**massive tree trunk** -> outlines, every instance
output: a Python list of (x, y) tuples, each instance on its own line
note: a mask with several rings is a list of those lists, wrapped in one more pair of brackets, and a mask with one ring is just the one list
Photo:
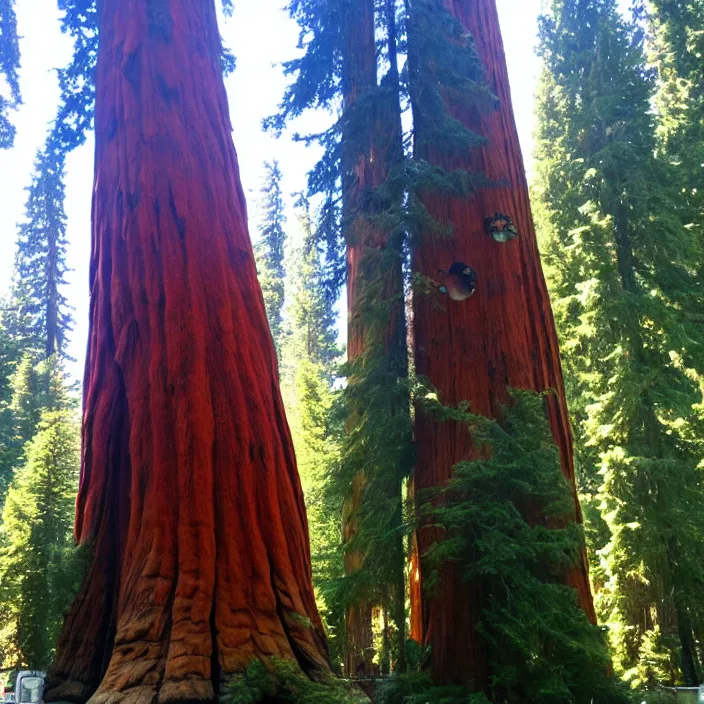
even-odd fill
[[(392, 234), (374, 222), (375, 209), (370, 204), (373, 191), (384, 183), (389, 173), (390, 166), (403, 158), (400, 110), (398, 92), (380, 90), (378, 83), (374, 0), (359, 0), (346, 4), (343, 20), (344, 37), (342, 70), (343, 114), (342, 176), (344, 233), (347, 244), (348, 360), (354, 363), (374, 348), (383, 347), (387, 359), (389, 379), (407, 375), (406, 331), (403, 298), (403, 277), (400, 247), (387, 258), (389, 250), (396, 246), (391, 240)], [(370, 675), (372, 649), (372, 603), (362, 598), (348, 607), (346, 620), (347, 636), (346, 671), (351, 676)], [(354, 481), (350, 497), (344, 508), (344, 537), (347, 543), (353, 540), (359, 528), (356, 516), (364, 499), (366, 479), (361, 470)], [(358, 548), (345, 551), (346, 574), (351, 575), (363, 568), (364, 556)], [(398, 570), (395, 604), (404, 604), (403, 545), (399, 531)], [(384, 325), (369, 319), (375, 315), (369, 310), (371, 289), (380, 297), (372, 305), (389, 305)], [(394, 617), (403, 638), (404, 613), (399, 616), (397, 607)], [(349, 430), (354, 427), (356, 414), (365, 410), (351, 408)], [(401, 521), (401, 478), (398, 483), (399, 528)], [(395, 32), (389, 39), (395, 50)], [(397, 59), (393, 53), (391, 60), (393, 65)], [(399, 413), (410, 411), (398, 408)]]
[[(508, 389), (553, 390), (548, 403), (554, 437), (561, 453), (563, 473), (574, 484), (573, 447), (564, 391), (556, 331), (537, 247), (519, 141), (512, 108), (507, 71), (495, 0), (443, 0), (446, 8), (475, 39), (477, 52), (486, 66), (489, 86), (500, 100), (499, 110), (485, 114), (461, 112), (447, 102), (454, 115), (473, 131), (487, 138), (488, 144), (469, 155), (437, 156), (420, 131), (417, 137), (417, 154), (444, 168), (482, 172), (498, 185), (461, 200), (430, 194), (424, 201), (433, 217), (453, 227), (456, 235), (450, 242), (426, 237), (412, 255), (414, 270), (432, 278), (455, 261), (462, 261), (477, 270), (478, 288), (474, 297), (461, 303), (429, 296), (415, 296), (414, 326), (417, 370), (439, 389), (442, 401), (450, 405), (469, 400), (473, 411), (494, 418), (500, 405), (508, 400)], [(482, 600), (477, 586), (465, 583), (454, 565), (444, 568), (437, 591), (422, 594), (421, 608), (424, 640), (432, 646), (433, 676), (439, 682), (460, 682), (481, 690), (487, 687), (488, 669), (485, 646), (476, 630)], [(439, 423), (420, 412), (415, 426), (418, 455), (415, 483), (417, 491), (446, 484), (455, 464), (473, 456), (472, 439), (465, 424)], [(499, 244), (485, 232), (485, 219), (499, 212), (512, 216), (521, 238)], [(566, 575), (566, 581), (576, 589), (583, 609), (595, 620), (585, 554), (580, 565)], [(417, 533), (421, 556), (438, 537), (432, 528)], [(582, 520), (575, 487), (575, 519)]]
[(220, 44), (214, 0), (103, 0), (97, 77), (96, 152), (91, 273), (91, 326), (85, 380), (82, 474), (77, 506), (76, 539), (94, 550), (89, 573), (68, 616), (48, 680), (46, 701), (102, 702), (211, 701), (228, 676), (244, 669), (253, 658), (296, 658), (305, 672), (327, 671), (326, 644), (313, 595), (306, 515), (290, 436), (278, 387), (276, 358), (257, 279), (219, 60)]

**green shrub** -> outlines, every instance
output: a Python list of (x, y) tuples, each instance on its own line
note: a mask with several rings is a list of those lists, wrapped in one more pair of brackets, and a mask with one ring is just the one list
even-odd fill
[(329, 676), (316, 682), (306, 676), (295, 661), (273, 659), (266, 662), (256, 660), (251, 663), (245, 672), (233, 678), (228, 688), (228, 694), (225, 699), (226, 704), (257, 704), (270, 701), (285, 702), (293, 704), (368, 704), (368, 699), (364, 694), (341, 681)]

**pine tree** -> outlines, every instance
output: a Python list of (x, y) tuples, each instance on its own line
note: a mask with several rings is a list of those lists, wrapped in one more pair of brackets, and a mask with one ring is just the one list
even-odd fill
[(16, 315), (17, 310), (8, 299), (0, 299), (0, 496), (4, 495), (10, 480), (17, 456), (16, 451), (16, 440), (14, 422), (12, 411), (12, 399), (14, 394), (13, 380), (18, 362), (22, 356), (24, 344), (21, 336), (17, 335)]
[(295, 207), (300, 238), (298, 245), (293, 247), (286, 261), (285, 278), (291, 289), (290, 300), (285, 312), (286, 325), (285, 346), (286, 353), (283, 357), (287, 364), (281, 376), (290, 379), (295, 372), (297, 359), (305, 358), (318, 365), (331, 386), (335, 374), (339, 351), (335, 331), (336, 314), (325, 294), (325, 267), (318, 244), (314, 217), (309, 199), (303, 192), (296, 195)]
[(338, 667), (344, 658), (344, 606), (337, 601), (335, 590), (329, 587), (344, 575), (343, 557), (340, 549), (341, 541), (339, 506), (328, 496), (327, 487), (328, 475), (339, 461), (341, 431), (333, 415), (336, 393), (333, 389), (340, 351), (337, 345), (334, 313), (325, 295), (323, 280), (325, 274), (316, 240), (317, 235), (307, 198), (301, 194), (297, 201), (297, 215), (302, 242), (288, 255), (286, 267), (286, 278), (289, 296), (285, 317), (286, 334), (280, 364), (283, 394), (300, 472), (310, 527), (314, 586), (318, 603), (330, 644), (331, 661)]
[(3, 486), (0, 492), (2, 496), (24, 447), (36, 430), (38, 415), (29, 419), (11, 398), (23, 386), (37, 409), (41, 409), (41, 399), (36, 394), (46, 393), (34, 382), (29, 384), (28, 374), (35, 374), (35, 367), (41, 358), (48, 359), (55, 355), (66, 357), (67, 335), (72, 323), (71, 309), (62, 291), (68, 269), (66, 263), (66, 219), (64, 204), (65, 151), (59, 140), (59, 132), (55, 124), (46, 143), (37, 156), (25, 210), (25, 219), (19, 226), (13, 280), (9, 298), (0, 306), (0, 334), (2, 338), (0, 372), (0, 437), (4, 440), (0, 445), (0, 475)]
[(35, 436), (25, 446), (24, 461), (18, 465), (8, 492), (3, 514), (0, 560), (0, 608), (4, 626), (0, 645), (6, 667), (22, 663), (39, 668), (46, 668), (50, 663), (58, 633), (80, 577), (80, 560), (73, 547), (72, 533), (75, 495), (78, 483), (79, 453), (79, 424), (75, 405), (72, 401), (59, 366), (52, 360), (43, 364), (51, 388), (40, 416)]
[[(346, 620), (347, 637), (346, 672), (359, 676), (371, 671), (373, 653), (372, 606), (382, 603), (392, 611), (401, 668), (405, 635), (405, 592), (402, 487), (409, 470), (410, 418), (404, 302), (403, 264), (405, 233), (401, 211), (405, 184), (397, 58), (396, 3), (326, 1), (290, 3), (290, 12), (302, 27), (301, 38), (306, 54), (287, 65), (287, 72), (295, 77), (282, 102), (280, 114), (268, 123), (279, 131), (290, 119), (313, 107), (341, 106), (337, 122), (324, 134), (315, 136), (326, 148), (325, 155), (310, 177), (311, 192), (325, 195), (319, 234), (327, 250), (329, 267), (335, 278), (328, 287), (335, 294), (346, 282), (348, 309), (348, 363), (344, 372), (349, 382), (342, 397), (347, 431), (338, 470), (331, 479), (342, 501), (347, 579), (342, 584), (348, 606)], [(377, 53), (376, 28), (385, 37)]]
[(15, 282), (13, 298), (25, 326), (23, 333), (27, 344), (37, 348), (48, 358), (55, 354), (64, 356), (67, 343), (66, 335), (71, 328), (71, 309), (62, 291), (68, 269), (66, 263), (66, 217), (64, 209), (65, 189), (64, 185), (65, 169), (65, 157), (63, 152), (51, 137), (46, 146), (38, 153), (31, 185), (28, 189), (25, 220), (19, 227), (18, 246), (15, 265)]
[(19, 40), (17, 32), (17, 23), (14, 0), (1, 0), (0, 5), (0, 77), (4, 78), (9, 88), (9, 96), (0, 95), (0, 149), (5, 149), (13, 146), (16, 129), (10, 120), (9, 112), (17, 107), (21, 102), (18, 71), (20, 63)]
[(63, 403), (64, 395), (63, 388), (71, 389), (68, 379), (60, 380), (55, 369), (57, 362), (55, 357), (38, 361), (36, 356), (30, 352), (25, 352), (18, 359), (12, 360), (10, 373), (7, 381), (5, 397), (0, 403), (0, 428), (4, 441), (0, 449), (0, 473), (2, 494), (3, 498), (8, 485), (14, 473), (20, 465), (26, 446), (35, 435), (43, 413), (54, 408), (59, 403)]
[(265, 175), (261, 191), (262, 224), (259, 230), (259, 240), (255, 247), (258, 275), (264, 298), (270, 328), (279, 358), (281, 354), (282, 319), (285, 291), (284, 251), (286, 246), (285, 217), (285, 207), (281, 187), (282, 174), (278, 162), (264, 162)]
[(28, 417), (12, 398), (22, 388), (39, 413), (42, 403), (40, 396), (46, 393), (36, 379), (31, 384), (28, 375), (36, 375), (35, 367), (41, 358), (48, 359), (55, 355), (65, 356), (67, 341), (66, 336), (71, 327), (71, 310), (62, 291), (66, 270), (66, 218), (64, 210), (64, 155), (53, 132), (37, 157), (32, 182), (28, 190), (25, 219), (19, 226), (13, 281), (9, 298), (0, 307), (0, 334), (2, 341), (0, 372), (0, 436), (5, 441), (0, 444), (0, 476), (3, 483), (0, 495), (4, 496), (4, 491), (26, 443), (34, 434), (39, 415)]
[(638, 6), (640, 10), (638, 16), (644, 20), (648, 29), (648, 60), (656, 68), (658, 78), (655, 100), (657, 108), (657, 135), (661, 154), (675, 167), (672, 172), (682, 189), (680, 195), (686, 223), (699, 231), (700, 242), (704, 242), (704, 192), (701, 186), (701, 171), (704, 160), (704, 3), (700, 0), (687, 0), (680, 2), (669, 0), (651, 0)]
[(574, 376), (570, 391), (576, 410), (578, 441), (593, 451), (585, 454), (583, 472), (600, 481), (598, 500), (608, 529), (596, 572), (601, 615), (610, 623), (617, 668), (635, 684), (665, 679), (676, 682), (680, 662), (685, 683), (698, 682), (701, 624), (704, 494), (702, 479), (702, 327), (697, 318), (703, 301), (701, 281), (697, 279), (698, 244), (695, 233), (682, 219), (676, 176), (668, 164), (655, 158), (656, 142), (650, 103), (652, 90), (637, 30), (623, 22), (612, 0), (556, 0), (541, 25), (541, 51), (545, 64), (539, 106), (540, 130), (538, 151), (539, 177), (536, 192), (541, 202), (541, 234), (567, 367)]

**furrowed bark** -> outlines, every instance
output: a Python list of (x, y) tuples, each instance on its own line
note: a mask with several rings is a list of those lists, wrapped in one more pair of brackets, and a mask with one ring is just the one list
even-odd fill
[[(486, 65), (489, 85), (501, 103), (497, 111), (489, 113), (463, 113), (447, 103), (456, 118), (489, 141), (486, 146), (466, 155), (440, 156), (417, 134), (418, 155), (449, 170), (461, 169), (482, 173), (499, 185), (460, 200), (430, 193), (424, 202), (435, 219), (453, 226), (456, 235), (449, 243), (427, 237), (413, 253), (413, 270), (432, 278), (455, 261), (462, 261), (477, 270), (478, 288), (473, 298), (461, 303), (433, 296), (415, 296), (414, 322), (417, 371), (438, 388), (443, 402), (452, 405), (469, 400), (473, 411), (494, 418), (500, 405), (508, 401), (508, 388), (553, 391), (548, 402), (553, 435), (561, 453), (563, 472), (574, 488), (575, 520), (582, 521), (574, 479), (574, 458), (556, 331), (537, 247), (523, 162), (511, 102), (507, 70), (495, 0), (443, 0), (446, 8), (474, 38), (479, 55)], [(424, 641), (433, 647), (432, 672), (435, 681), (468, 684), (478, 691), (487, 689), (488, 669), (485, 645), (476, 631), (482, 600), (477, 586), (465, 583), (453, 565), (444, 568), (437, 592), (431, 595), (421, 590), (421, 604), (413, 603), (413, 612), (421, 611)], [(457, 462), (473, 457), (472, 439), (466, 425), (437, 422), (420, 411), (415, 422), (418, 458), (415, 480), (416, 491), (446, 485)], [(511, 215), (521, 237), (506, 244), (496, 243), (485, 231), (484, 219), (498, 212)], [(593, 622), (595, 618), (585, 554), (577, 567), (565, 575), (565, 581), (577, 590), (581, 605)], [(431, 528), (418, 531), (419, 552), (422, 556), (439, 536)]]
[(308, 674), (328, 671), (325, 639), (314, 601), (306, 516), (290, 435), (279, 391), (275, 352), (257, 279), (219, 58), (220, 42), (213, 0), (103, 0), (97, 77), (96, 148), (91, 273), (91, 327), (85, 379), (82, 473), (77, 506), (76, 539), (94, 550), (90, 571), (68, 617), (48, 679), (46, 701), (119, 702), (211, 701), (229, 676), (241, 671), (255, 658), (294, 658)]

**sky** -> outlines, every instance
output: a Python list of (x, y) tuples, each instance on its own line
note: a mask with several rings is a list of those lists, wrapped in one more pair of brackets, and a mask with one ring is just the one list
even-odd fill
[[(225, 42), (237, 57), (237, 70), (227, 81), (234, 140), (240, 162), (242, 181), (249, 200), (250, 232), (256, 233), (258, 215), (256, 202), (264, 160), (278, 159), (284, 176), (283, 190), (287, 195), (305, 187), (305, 176), (317, 159), (319, 152), (293, 141), (289, 133), (278, 139), (261, 131), (261, 120), (274, 112), (287, 83), (278, 64), (297, 55), (297, 27), (281, 9), (286, 0), (236, 0), (235, 15), (221, 27)], [(22, 66), (20, 77), (24, 104), (14, 116), (17, 133), (15, 148), (0, 152), (0, 296), (6, 293), (11, 282), (17, 223), (22, 221), (26, 192), (36, 152), (42, 145), (57, 106), (58, 90), (55, 70), (66, 64), (71, 54), (71, 40), (60, 32), (56, 0), (19, 0), (17, 4), (18, 26), (21, 37)], [(77, 360), (69, 371), (81, 378), (88, 328), (88, 268), (90, 244), (90, 215), (94, 144), (91, 136), (87, 143), (69, 156), (67, 167), (68, 264), (71, 269), (65, 293), (76, 310), (69, 354)], [(542, 0), (497, 0), (507, 56), (513, 100), (523, 151), (529, 165), (534, 125), (533, 99), (540, 66), (535, 53), (537, 22)], [(308, 118), (302, 131), (321, 118)]]

